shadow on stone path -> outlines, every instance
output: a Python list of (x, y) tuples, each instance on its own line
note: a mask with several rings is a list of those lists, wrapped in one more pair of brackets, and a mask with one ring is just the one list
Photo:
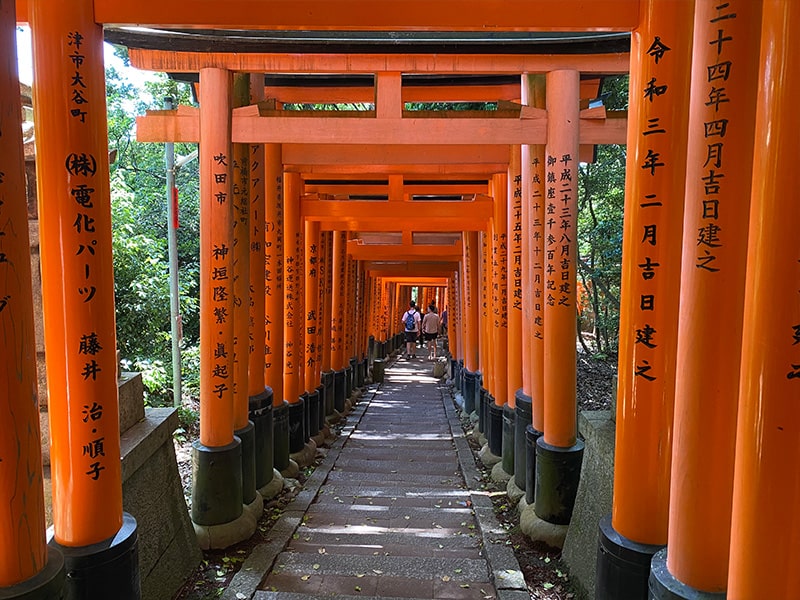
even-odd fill
[[(465, 478), (478, 480), (476, 468), (455, 412), (449, 391), (433, 375), (432, 361), (399, 359), (389, 363), (384, 384), (370, 386), (348, 418), (346, 429), (276, 526), (274, 543), (256, 548), (222, 599), (297, 600), (336, 596), (340, 598), (455, 598), (467, 600), (529, 598), (514, 581), (519, 565), (504, 554), (490, 564), (486, 555), (509, 549), (494, 545), (500, 543), (489, 497), (465, 486)], [(505, 581), (499, 596), (494, 584)], [(475, 513), (489, 518), (481, 523)]]

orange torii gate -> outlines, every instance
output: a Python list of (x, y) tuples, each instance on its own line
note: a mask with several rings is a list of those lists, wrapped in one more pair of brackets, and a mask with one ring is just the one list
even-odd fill
[[(37, 75), (37, 138), (48, 148), (40, 158), (43, 232), (42, 241), (49, 362), (66, 376), (57, 391), (80, 402), (54, 401), (53, 472), (69, 472), (106, 442), (85, 474), (105, 486), (104, 498), (119, 498), (115, 422), (93, 411), (89, 431), (78, 407), (113, 412), (115, 395), (104, 379), (112, 372), (110, 323), (107, 172), (101, 111), (85, 111), (58, 81), (74, 76), (73, 59), (59, 63), (57, 54), (82, 56), (79, 74), (91, 88), (90, 107), (101, 105), (100, 23), (212, 29), (257, 27), (276, 30), (468, 31), (634, 31), (633, 90), (629, 172), (629, 205), (626, 216), (626, 278), (637, 281), (624, 294), (621, 366), (617, 489), (613, 520), (605, 529), (601, 562), (612, 573), (602, 597), (640, 597), (649, 575), (654, 597), (685, 597), (727, 589), (732, 597), (793, 597), (800, 586), (795, 570), (797, 528), (780, 519), (797, 502), (797, 474), (772, 468), (776, 457), (798, 459), (797, 392), (800, 359), (794, 360), (800, 308), (787, 300), (796, 293), (797, 238), (786, 229), (798, 198), (790, 181), (791, 135), (797, 128), (790, 103), (796, 94), (797, 59), (788, 41), (800, 31), (800, 10), (793, 0), (676, 1), (638, 0), (561, 0), (555, 10), (552, 0), (466, 0), (455, 13), (447, 3), (388, 0), (377, 13), (367, 0), (231, 0), (222, 12), (213, 3), (164, 0), (125, 4), (109, 0), (80, 0), (67, 9), (42, 0), (17, 0), (17, 18), (33, 25)], [(543, 281), (523, 282), (523, 298), (544, 297), (540, 315), (534, 299), (528, 361), (542, 378), (521, 385), (532, 397), (532, 419), (553, 462), (576, 449), (571, 375), (551, 377), (552, 367), (574, 367), (574, 343), (567, 333), (575, 263), (554, 262), (548, 250), (574, 256), (574, 185), (569, 182), (582, 145), (624, 141), (627, 122), (577, 112), (577, 72), (618, 73), (629, 69), (629, 56), (617, 53), (581, 65), (586, 56), (440, 53), (216, 53), (131, 50), (133, 62), (159, 70), (205, 72), (202, 110), (156, 114), (141, 123), (157, 140), (199, 139), (201, 130), (210, 132), (224, 160), (232, 143), (269, 144), (280, 181), (287, 172), (294, 198), (332, 192), (298, 188), (304, 179), (364, 173), (492, 178), (508, 172), (510, 146), (531, 146), (520, 171), (532, 217), (524, 236), (539, 240), (528, 249), (529, 269), (536, 269), (539, 250)], [(317, 114), (288, 117), (263, 106), (227, 110), (224, 83), (234, 72), (376, 74), (376, 110), (359, 118), (335, 119)], [(93, 510), (98, 494), (67, 493), (63, 478), (54, 477), (56, 546), (66, 552), (68, 570), (75, 567), (74, 555), (96, 560), (101, 580), (120, 598), (136, 598), (135, 529), (115, 501)], [(450, 119), (404, 114), (402, 78), (406, 73), (546, 74), (546, 111), (532, 99), (514, 115)], [(309, 203), (307, 222), (319, 222), (322, 246), (342, 252), (332, 289), (358, 294), (360, 272), (381, 285), (383, 306), (397, 306), (409, 290), (391, 274), (403, 269), (416, 280), (442, 265), (374, 265), (346, 257), (347, 232), (392, 231), (403, 214), (402, 199), (388, 220), (381, 211), (401, 197), (396, 176), (384, 202), (353, 215), (353, 200), (334, 200), (321, 210)], [(496, 377), (498, 366), (488, 354), (490, 327), (475, 334), (482, 279), (492, 281), (475, 252), (488, 231), (483, 210), (462, 201), (452, 213), (441, 206), (436, 227), (464, 232), (462, 260), (440, 275), (448, 283), (456, 271), (462, 303), (465, 373), (474, 397), (481, 369)], [(742, 339), (737, 327), (728, 328), (712, 375), (726, 391), (717, 402), (703, 402), (707, 350), (713, 342), (717, 306), (735, 323), (745, 320), (741, 389), (737, 384)], [(218, 399), (206, 393), (204, 439), (224, 448), (234, 432), (233, 401), (217, 380)], [(675, 303), (676, 212), (683, 210), (683, 148), (689, 148), (680, 312)], [(217, 269), (228, 269), (227, 209), (206, 215), (206, 233), (215, 236)], [(558, 181), (555, 218), (570, 240), (549, 240), (545, 211), (550, 189), (532, 178), (552, 176)], [(31, 568), (0, 580), (11, 592), (42, 574), (43, 547), (34, 543)], [(72, 144), (97, 163), (64, 182), (64, 154)], [(79, 185), (93, 193), (76, 233), (66, 218)], [(653, 529), (637, 519), (631, 497), (646, 495), (658, 517)], [(753, 562), (744, 550), (766, 539), (782, 560)], [(92, 544), (110, 539), (123, 564), (108, 565)], [(13, 38), (11, 3), (0, 6), (3, 41)], [(714, 533), (706, 536), (689, 512), (699, 503)], [(691, 68), (693, 104), (690, 117), (680, 83)], [(82, 328), (100, 341), (75, 353), (74, 340)], [(0, 476), (34, 455), (0, 458)], [(650, 576), (650, 555), (668, 540), (671, 547)], [(209, 335), (227, 351), (231, 332), (227, 325)], [(229, 174), (229, 165), (208, 162), (203, 177)], [(536, 511), (548, 506), (537, 467)], [(85, 247), (79, 259), (57, 244), (72, 241)], [(340, 304), (341, 324), (349, 335), (354, 316)], [(232, 517), (242, 508), (235, 498), (221, 511)], [(222, 104), (208, 123), (209, 94)], [(225, 356), (217, 355), (217, 376), (231, 368)], [(213, 194), (227, 194), (224, 181), (213, 177)], [(337, 348), (355, 352), (356, 342), (340, 338)], [(85, 315), (80, 298), (103, 308)], [(694, 53), (682, 38), (695, 29)], [(91, 365), (81, 382), (72, 367)], [(292, 265), (308, 265), (292, 247)], [(734, 437), (736, 405), (741, 405), (738, 437)], [(83, 237), (96, 233), (89, 257)], [(643, 451), (636, 439), (660, 441)], [(711, 457), (702, 445), (706, 434), (711, 435)], [(62, 299), (71, 319), (53, 307)], [(637, 555), (634, 569), (625, 557), (628, 549)], [(21, 509), (35, 522), (35, 505)], [(67, 444), (80, 438), (88, 452)], [(673, 449), (672, 402), (677, 408)], [(753, 204), (748, 241), (747, 203)], [(227, 310), (221, 292), (211, 299)], [(290, 227), (302, 232), (294, 211)], [(766, 330), (766, 344), (752, 323)], [(674, 371), (677, 396), (668, 383)]]

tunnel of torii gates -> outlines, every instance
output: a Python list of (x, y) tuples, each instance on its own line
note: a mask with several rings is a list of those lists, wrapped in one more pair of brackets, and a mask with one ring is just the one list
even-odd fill
[[(195, 446), (192, 519), (198, 528), (235, 525), (275, 474), (299, 457), (371, 365), (402, 342), (400, 316), (417, 287), (416, 301), (448, 308), (451, 367), (467, 410), (477, 410), (491, 448), (543, 520), (562, 525), (570, 519), (583, 448), (576, 431), (576, 228), (578, 163), (596, 143), (628, 143), (613, 511), (599, 525), (598, 598), (800, 598), (800, 322), (800, 206), (793, 174), (800, 120), (800, 56), (789, 43), (800, 34), (800, 3), (790, 0), (596, 0), (464, 1), (384, 0), (379, 11), (366, 0), (230, 0), (223, 6), (210, 2), (79, 0), (1, 0), (0, 5), (0, 209), (2, 213), (0, 317), (5, 338), (0, 407), (0, 598), (58, 598), (64, 588), (68, 598), (137, 598), (136, 522), (122, 510), (117, 411), (114, 306), (102, 38), (127, 38), (136, 68), (198, 75), (198, 106), (149, 113), (136, 123), (140, 141), (200, 143), (201, 237), (201, 438)], [(50, 409), (54, 526), (49, 544), (45, 532), (15, 38), (17, 21), (32, 27), (43, 303)], [(251, 46), (239, 52), (225, 29), (330, 34), (329, 46)], [(628, 115), (614, 115), (594, 103), (600, 76), (631, 72)], [(583, 32), (600, 37), (572, 52), (521, 45), (525, 32)], [(405, 101), (498, 101), (497, 111), (408, 113)], [(284, 102), (374, 102), (374, 110), (350, 113), (282, 110)], [(262, 85), (274, 74), (331, 75), (328, 86)], [(602, 37), (623, 33), (627, 49), (606, 51)], [(404, 32), (408, 45), (388, 45), (386, 32)], [(361, 85), (338, 85), (334, 76), (360, 76)], [(201, 30), (207, 45), (190, 48), (192, 30)], [(439, 84), (412, 85), (425, 76), (440, 76)], [(162, 27), (145, 35), (124, 25)], [(163, 47), (136, 42), (166, 36)], [(471, 75), (486, 78), (484, 84), (462, 85)]]

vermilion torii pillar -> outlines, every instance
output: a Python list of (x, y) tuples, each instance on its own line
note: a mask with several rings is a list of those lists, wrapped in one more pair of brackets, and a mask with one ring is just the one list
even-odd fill
[(68, 574), (67, 588), (69, 597), (138, 599), (140, 593), (136, 547), (137, 531), (135, 519), (123, 513), (119, 433), (114, 292), (102, 28), (94, 22), (92, 2), (82, 0), (66, 4), (36, 0), (29, 3), (36, 82), (34, 92), (40, 232), (44, 324), (49, 395), (54, 531), (53, 545), (62, 550)]
[[(249, 416), (255, 427), (255, 485), (262, 497), (271, 498), (282, 488), (282, 483), (275, 481), (274, 472), (273, 411), (272, 413), (273, 391), (266, 381), (266, 282), (265, 278), (266, 260), (266, 186), (265, 149), (263, 144), (250, 144), (249, 149), (249, 191), (250, 258), (249, 269), (250, 305), (249, 339), (250, 343), (248, 374), (249, 389), (248, 394)], [(253, 74), (250, 79), (250, 103), (254, 104), (264, 99), (263, 76)]]
[(577, 439), (576, 382), (576, 318), (577, 210), (579, 91), (579, 75), (577, 71), (560, 70), (547, 73), (547, 107), (548, 115), (545, 169), (546, 176), (544, 206), (544, 321), (544, 435), (537, 440), (536, 463), (535, 512), (538, 517), (551, 523), (565, 525), (569, 523), (577, 491), (584, 444)]
[(344, 297), (346, 288), (346, 232), (333, 231), (332, 260), (332, 295), (331, 332), (331, 365), (334, 372), (334, 409), (340, 413), (344, 412), (345, 398), (346, 399), (344, 338), (345, 304), (348, 299)]
[(0, 86), (0, 97), (5, 98), (0, 111), (0, 154), (3, 158), (0, 169), (0, 219), (3, 224), (0, 248), (4, 259), (0, 265), (0, 326), (4, 332), (4, 343), (0, 348), (0, 418), (5, 432), (0, 440), (0, 591), (0, 596), (11, 599), (27, 597), (31, 588), (38, 591), (38, 598), (53, 600), (61, 597), (65, 577), (63, 557), (59, 551), (46, 545), (46, 526), (43, 487), (34, 334), (34, 326), (23, 146), (21, 132), (19, 90), (15, 36), (15, 12), (13, 2), (0, 3)]
[(481, 372), (479, 370), (479, 344), (480, 312), (479, 307), (480, 297), (479, 290), (480, 278), (479, 233), (475, 231), (466, 231), (462, 233), (464, 239), (462, 264), (463, 264), (462, 292), (463, 302), (462, 330), (464, 341), (464, 370), (462, 374), (462, 395), (464, 399), (464, 409), (467, 414), (472, 414), (479, 406)]
[[(596, 595), (597, 599), (647, 598), (651, 556), (667, 542), (671, 452), (683, 210), (681, 199), (684, 191), (691, 47), (681, 41), (694, 22), (693, 3), (689, 0), (667, 3), (648, 0), (642, 3), (643, 22), (632, 34), (626, 204), (624, 233), (613, 513), (600, 522)], [(651, 169), (645, 167), (654, 155), (663, 166)]]
[(265, 374), (265, 385), (271, 388), (273, 395), (273, 432), (274, 468), (282, 473), (289, 468), (288, 404), (284, 399), (283, 369), (284, 321), (283, 271), (284, 267), (284, 214), (283, 169), (281, 161), (281, 146), (277, 144), (265, 144), (266, 209), (265, 238), (265, 321), (266, 325)]
[[(727, 587), (736, 422), (747, 245), (755, 111), (758, 88), (761, 2), (734, 0), (721, 4), (715, 0), (696, 0), (687, 150), (685, 207), (675, 393), (675, 413), (667, 548), (653, 556), (649, 585), (652, 590), (679, 598), (694, 597), (699, 593), (723, 593)], [(647, 169), (658, 169), (663, 162), (652, 156), (644, 162)]]
[(234, 371), (234, 256), (233, 157), (231, 140), (231, 74), (223, 69), (207, 68), (200, 72), (200, 184), (201, 206), (200, 255), (201, 264), (200, 381), (200, 439), (193, 446), (193, 488), (192, 517), (201, 547), (208, 548), (226, 547), (250, 536), (255, 529), (256, 521), (249, 513), (243, 512), (241, 442), (234, 435), (235, 412), (233, 403)]
[(320, 226), (318, 221), (304, 221), (305, 265), (305, 304), (303, 330), (304, 336), (305, 372), (304, 371), (305, 388), (308, 393), (308, 409), (309, 437), (314, 438), (320, 434), (320, 412), (324, 413), (324, 409), (320, 410), (320, 377), (319, 360), (321, 356), (320, 348), (321, 344), (320, 309)]
[(302, 396), (304, 384), (302, 377), (304, 359), (302, 329), (304, 322), (304, 312), (303, 281), (304, 273), (300, 205), (302, 182), (298, 173), (284, 173), (284, 180), (284, 368), (284, 398), (289, 404), (289, 445), (290, 457), (299, 465), (305, 462), (302, 455), (307, 441), (305, 422), (306, 402)]
[[(515, 470), (514, 485), (526, 492), (525, 501), (530, 505), (534, 500), (535, 463), (536, 441), (543, 431), (543, 357), (544, 329), (543, 312), (544, 302), (543, 288), (544, 262), (542, 217), (544, 213), (545, 149), (542, 145), (522, 145), (521, 152), (522, 193), (522, 253), (523, 257), (522, 284), (523, 303), (522, 332), (522, 389), (516, 391), (515, 454)], [(545, 109), (545, 75), (522, 75), (522, 100), (524, 105)]]
[[(250, 260), (251, 248), (249, 148), (247, 144), (232, 144), (232, 172), (231, 199), (234, 211), (233, 226), (233, 267), (231, 276), (233, 280), (233, 297), (234, 355), (231, 381), (233, 390), (234, 416), (234, 434), (241, 441), (243, 502), (259, 515), (263, 508), (263, 502), (256, 492), (255, 428), (249, 417), (250, 378), (249, 373), (250, 357), (254, 352), (251, 342), (250, 293)], [(233, 76), (232, 106), (237, 107), (249, 104), (250, 94), (250, 77), (246, 74), (238, 73)], [(262, 378), (259, 372), (259, 385)]]
[(321, 335), (321, 361), (320, 366), (324, 403), (323, 401), (325, 419), (334, 415), (334, 371), (332, 367), (332, 334), (331, 330), (332, 314), (332, 274), (333, 232), (324, 230), (321, 234), (321, 269), (320, 290), (321, 298), (320, 303), (321, 313), (318, 323)]
[(510, 151), (508, 178), (507, 243), (507, 280), (506, 284), (507, 310), (507, 339), (506, 396), (508, 400), (503, 412), (502, 469), (513, 477), (515, 470), (516, 396), (522, 385), (522, 303), (523, 299), (522, 288), (523, 257), (522, 252), (522, 188), (521, 147), (513, 146)]
[(794, 518), (800, 499), (800, 474), (796, 467), (800, 461), (800, 319), (800, 239), (795, 218), (800, 202), (795, 173), (797, 133), (800, 129), (796, 101), (800, 94), (800, 61), (794, 45), (800, 26), (800, 4), (770, 0), (763, 3), (760, 85), (758, 94), (748, 259), (744, 306), (744, 323), (733, 498), (729, 573), (727, 596), (732, 599), (749, 598), (800, 598), (800, 546), (797, 541), (800, 528)]
[(508, 258), (507, 230), (508, 200), (508, 173), (499, 173), (492, 176), (492, 194), (494, 198), (494, 213), (491, 224), (490, 276), (489, 286), (491, 302), (488, 308), (489, 328), (489, 345), (487, 349), (487, 361), (491, 363), (491, 392), (494, 400), (488, 406), (489, 423), (485, 433), (491, 454), (499, 458), (502, 454), (503, 438), (503, 410), (507, 403), (508, 339), (507, 306), (508, 297), (507, 280)]

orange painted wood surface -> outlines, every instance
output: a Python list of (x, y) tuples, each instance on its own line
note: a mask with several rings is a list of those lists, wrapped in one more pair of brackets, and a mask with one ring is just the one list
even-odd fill
[(745, 297), (742, 365), (734, 481), (731, 550), (727, 597), (733, 600), (749, 598), (800, 598), (800, 542), (800, 528), (793, 517), (800, 501), (800, 427), (800, 301), (800, 240), (793, 215), (797, 215), (800, 202), (795, 172), (796, 133), (800, 128), (800, 115), (794, 106), (800, 92), (800, 80), (796, 77), (800, 64), (794, 43), (800, 30), (800, 4), (770, 0), (763, 3), (760, 86), (756, 122), (752, 201)]
[[(727, 586), (736, 422), (742, 341), (742, 325), (756, 100), (758, 92), (761, 2), (731, 0), (722, 7), (714, 0), (696, 0), (689, 118), (680, 303), (678, 331), (673, 444), (669, 517), (667, 566), (671, 574), (689, 586), (708, 592), (723, 592)], [(723, 86), (724, 98), (717, 96)]]
[(313, 391), (320, 382), (318, 347), (322, 346), (320, 311), (320, 245), (321, 241), (319, 223), (311, 221), (304, 221), (305, 265), (305, 303), (303, 315), (303, 351), (306, 368), (304, 372), (304, 383), (306, 391)]
[(266, 217), (265, 230), (265, 268), (264, 272), (266, 301), (265, 306), (266, 317), (265, 384), (273, 389), (273, 407), (281, 407), (284, 401), (283, 383), (284, 311), (283, 285), (284, 239), (283, 229), (284, 211), (283, 173), (280, 160), (281, 150), (279, 145), (271, 144), (265, 146)]
[(490, 290), (492, 302), (488, 308), (492, 338), (489, 358), (493, 361), (494, 394), (496, 405), (505, 405), (508, 401), (508, 371), (509, 367), (508, 354), (508, 216), (509, 209), (508, 185), (508, 172), (494, 175), (491, 187), (494, 194), (494, 209), (491, 227), (491, 286)]
[(5, 100), (0, 107), (0, 145), (3, 157), (3, 175), (0, 179), (0, 217), (4, 223), (2, 245), (3, 260), (0, 264), (0, 296), (3, 300), (0, 312), (0, 326), (3, 332), (3, 343), (0, 347), (0, 421), (4, 430), (0, 440), (0, 564), (0, 589), (18, 584), (31, 578), (42, 570), (47, 558), (37, 383), (35, 339), (24, 161), (20, 116), (21, 112), (16, 49), (14, 3), (2, 2), (0, 8), (0, 95)]
[[(48, 141), (37, 146), (37, 162), (42, 288), (50, 422), (54, 533), (56, 541), (65, 546), (86, 546), (112, 537), (122, 525), (122, 493), (120, 459), (115, 319), (105, 84), (104, 79), (102, 29), (92, 21), (92, 3), (88, 0), (54, 4), (45, 0), (33, 0), (29, 7), (32, 26), (34, 69), (37, 75), (34, 97), (36, 139)], [(82, 85), (75, 85), (76, 69)]]
[(358, 165), (362, 169), (360, 173), (361, 177), (366, 176), (362, 165), (371, 165), (369, 175), (378, 175), (382, 171), (373, 168), (385, 165), (436, 165), (444, 174), (451, 165), (456, 166), (466, 164), (486, 164), (485, 173), (489, 174), (503, 169), (497, 166), (507, 163), (508, 150), (506, 146), (481, 144), (470, 145), (428, 144), (421, 146), (391, 145), (313, 144), (283, 144), (283, 160), (288, 169), (294, 170), (293, 165)]
[(578, 118), (579, 74), (574, 71), (556, 71), (547, 74), (548, 137), (545, 162), (546, 181), (545, 216), (543, 227), (545, 261), (544, 286), (544, 441), (551, 445), (564, 448), (571, 447), (577, 439), (576, 382), (576, 291), (578, 163)]
[(302, 237), (302, 220), (300, 215), (299, 200), (302, 185), (298, 174), (284, 174), (284, 268), (283, 291), (284, 303), (283, 312), (284, 334), (283, 359), (284, 399), (291, 404), (299, 403), (304, 382), (302, 378), (304, 356), (302, 330), (304, 311), (304, 253)]
[[(431, 144), (468, 145), (544, 144), (546, 137), (547, 119), (491, 118), (411, 118), (394, 119), (362, 117), (297, 117), (236, 115), (233, 119), (232, 142), (239, 143), (338, 144), (361, 145), (426, 145)], [(180, 115), (175, 111), (150, 111), (147, 116), (137, 117), (137, 140), (144, 142), (197, 142), (199, 138), (198, 122), (193, 115)], [(627, 119), (582, 119), (580, 144), (625, 143)]]
[(232, 194), (233, 156), (230, 140), (231, 79), (230, 72), (218, 69), (206, 69), (200, 73), (200, 85), (206, 99), (200, 114), (200, 121), (203, 150), (200, 156), (200, 190), (201, 202), (200, 257), (201, 263), (200, 318), (200, 439), (202, 444), (209, 447), (221, 447), (233, 442), (234, 420), (233, 398), (234, 318), (234, 241), (233, 234), (234, 210)]
[(210, 66), (236, 71), (278, 73), (362, 73), (371, 74), (388, 71), (410, 74), (495, 74), (546, 73), (553, 70), (578, 70), (583, 73), (602, 74), (626, 74), (629, 68), (628, 53), (600, 54), (549, 55), (430, 54), (286, 54), (175, 52), (136, 49), (132, 48), (129, 54), (132, 65), (139, 69), (166, 72), (196, 72), (201, 68)]
[(346, 233), (335, 230), (333, 234), (332, 259), (332, 298), (331, 339), (332, 367), (335, 371), (345, 367), (344, 338), (345, 303), (348, 299), (344, 297), (346, 285)]
[(522, 279), (523, 269), (522, 238), (522, 182), (521, 147), (511, 148), (511, 154), (507, 180), (508, 209), (507, 214), (507, 271), (506, 284), (507, 338), (507, 402), (512, 409), (516, 407), (516, 391), (522, 387), (523, 367), (522, 309), (523, 295)]
[[(643, 24), (632, 36), (631, 90), (644, 90), (653, 80), (666, 87), (666, 93), (649, 100), (643, 93), (631, 95), (627, 171), (621, 295), (616, 445), (612, 523), (616, 531), (636, 543), (662, 545), (667, 542), (673, 416), (683, 210), (682, 203), (675, 201), (684, 194), (691, 47), (677, 42), (694, 24), (693, 1), (685, 0), (665, 4), (656, 0), (644, 2)], [(641, 168), (651, 151), (661, 158), (665, 166), (652, 172)], [(651, 308), (648, 298), (656, 299)], [(662, 45), (670, 49), (661, 52)]]

